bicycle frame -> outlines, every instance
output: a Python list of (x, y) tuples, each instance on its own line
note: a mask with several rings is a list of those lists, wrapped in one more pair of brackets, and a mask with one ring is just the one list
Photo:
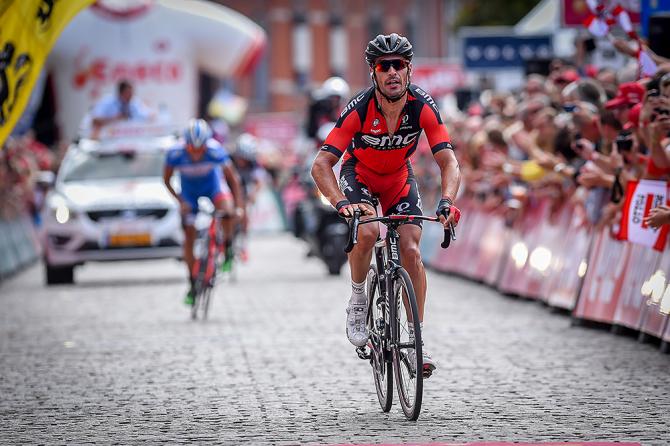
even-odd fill
[[(203, 272), (201, 267), (202, 257), (197, 258), (193, 265), (192, 275), (201, 279), (201, 283), (206, 287), (210, 284), (211, 280), (216, 272), (216, 255), (223, 250), (223, 237), (221, 221), (225, 218), (232, 218), (227, 214), (220, 211), (214, 211), (211, 216), (211, 221), (206, 233), (207, 235), (207, 247), (206, 245), (207, 255), (204, 257), (207, 263)], [(202, 273), (202, 278), (198, 276)]]
[(390, 321), (395, 320), (397, 308), (393, 305), (389, 305), (389, 293), (393, 293), (393, 277), (397, 269), (401, 267), (401, 259), (399, 245), (399, 234), (395, 225), (389, 225), (385, 239), (379, 239), (375, 246), (375, 260), (377, 265), (379, 277), (379, 294), (378, 299), (382, 299), (382, 306), (384, 313), (385, 323), (385, 329), (384, 338), (390, 340), (390, 344), (384, 346), (386, 352), (384, 361), (391, 362), (390, 352), (397, 342), (397, 333), (392, 329), (390, 333), (387, 331), (391, 326)]

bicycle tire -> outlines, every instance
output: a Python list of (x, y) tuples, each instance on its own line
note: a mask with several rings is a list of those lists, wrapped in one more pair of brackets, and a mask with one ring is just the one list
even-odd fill
[[(406, 418), (412, 421), (418, 419), (422, 404), (423, 382), (423, 367), (422, 344), (419, 320), (418, 307), (414, 290), (410, 277), (404, 268), (398, 268), (394, 274), (392, 286), (393, 294), (389, 301), (393, 305), (391, 314), (392, 320), (393, 358), (393, 367), (395, 375), (396, 387), (399, 401)], [(412, 348), (414, 352), (414, 372), (412, 372), (410, 361)], [(414, 326), (414, 341), (409, 336), (409, 328), (410, 324)], [(403, 303), (403, 293), (406, 297), (405, 305)]]
[(392, 406), (393, 384), (393, 372), (392, 362), (388, 360), (389, 356), (386, 349), (388, 341), (387, 334), (387, 323), (385, 317), (385, 310), (380, 292), (379, 285), (379, 276), (375, 265), (371, 265), (368, 272), (366, 283), (368, 302), (367, 328), (370, 335), (369, 345), (370, 347), (370, 363), (372, 368), (376, 391), (379, 403), (383, 412), (388, 412)]
[(207, 288), (203, 291), (202, 296), (201, 306), (202, 308), (202, 320), (207, 320), (210, 306), (211, 302), (211, 294), (213, 289), (211, 286), (207, 286)]
[(191, 310), (191, 320), (198, 320), (198, 314), (203, 312), (204, 295), (211, 287), (207, 282), (206, 274), (210, 261), (210, 250), (209, 248), (210, 238), (207, 234), (203, 239), (202, 243), (205, 246), (204, 253), (198, 260), (198, 270), (194, 284), (194, 301)]

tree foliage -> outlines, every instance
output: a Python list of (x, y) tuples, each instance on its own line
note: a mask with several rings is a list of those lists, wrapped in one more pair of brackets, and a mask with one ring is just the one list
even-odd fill
[(463, 26), (510, 26), (514, 25), (536, 6), (541, 0), (506, 0), (502, 1), (482, 0), (467, 0), (463, 5), (461, 10), (455, 21), (456, 28)]

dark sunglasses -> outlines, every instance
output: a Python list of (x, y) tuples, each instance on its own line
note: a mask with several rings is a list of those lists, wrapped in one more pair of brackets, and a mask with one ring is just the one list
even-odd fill
[(408, 64), (405, 60), (401, 59), (392, 59), (388, 60), (383, 60), (376, 63), (374, 67), (375, 71), (380, 72), (388, 72), (392, 66), (396, 72), (407, 68)]

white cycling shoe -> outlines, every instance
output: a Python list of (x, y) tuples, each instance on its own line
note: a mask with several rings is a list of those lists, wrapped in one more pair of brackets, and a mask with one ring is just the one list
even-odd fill
[[(437, 367), (437, 362), (433, 360), (430, 354), (424, 349), (422, 349), (423, 365), (423, 378), (429, 378)], [(412, 374), (416, 374), (416, 352), (414, 349), (410, 349), (406, 352), (408, 363), (409, 369)]]
[(359, 347), (366, 345), (369, 336), (366, 325), (367, 311), (367, 302), (362, 303), (350, 303), (346, 310), (347, 315), (346, 324), (346, 332), (348, 339), (354, 346)]

